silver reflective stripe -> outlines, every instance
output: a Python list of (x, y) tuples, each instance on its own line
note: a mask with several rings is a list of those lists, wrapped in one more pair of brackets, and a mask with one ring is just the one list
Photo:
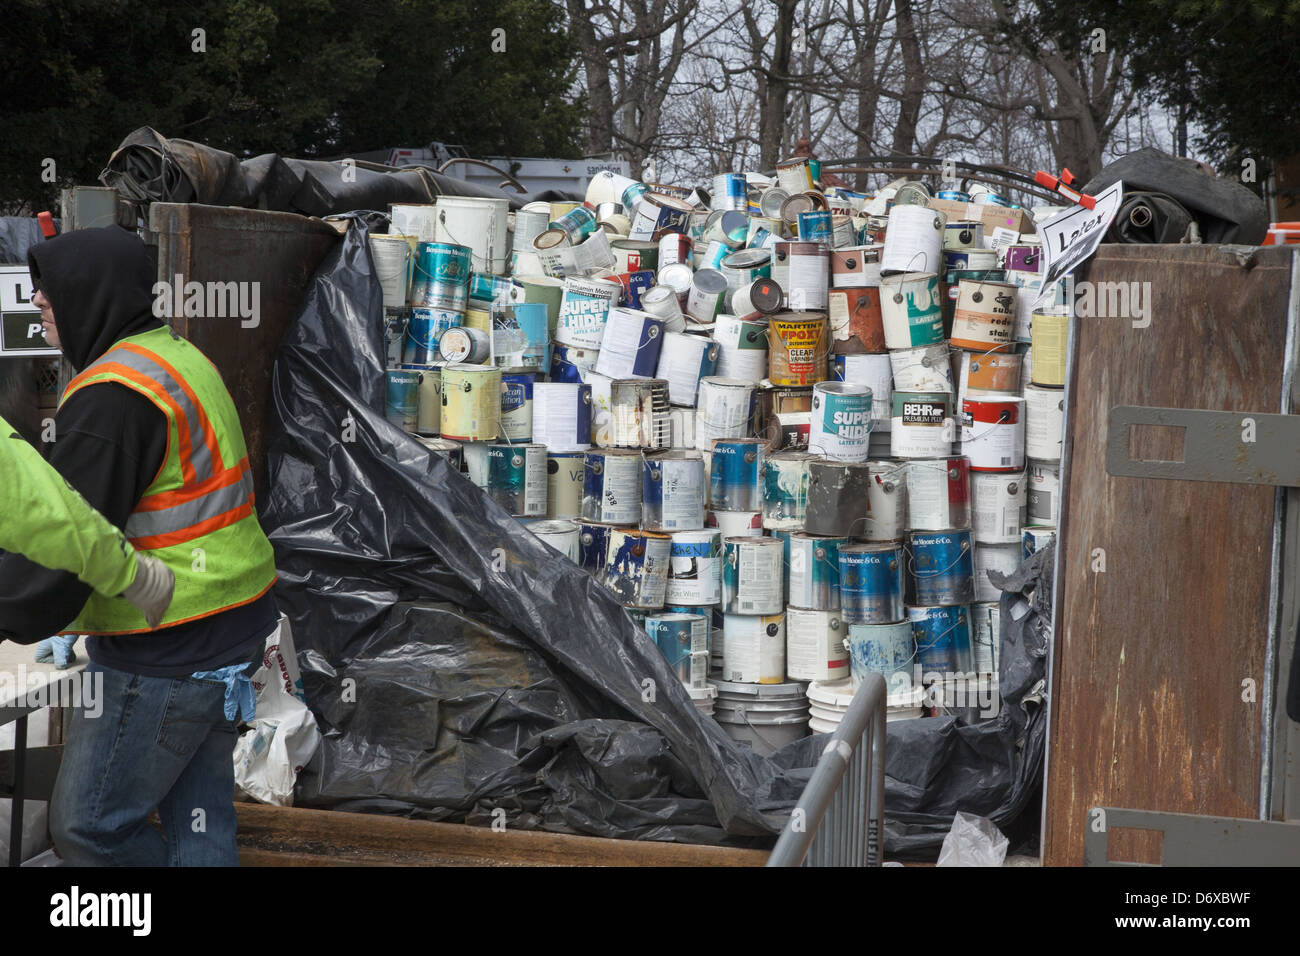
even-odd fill
[(96, 366), (103, 362), (116, 362), (144, 375), (160, 384), (182, 412), (185, 417), (191, 443), (191, 461), (198, 482), (210, 479), (214, 474), (212, 457), (205, 441), (198, 410), (180, 386), (168, 372), (154, 361), (142, 355), (125, 349), (118, 348), (111, 350), (85, 371), (87, 375), (96, 374)]
[(155, 511), (136, 512), (129, 516), (125, 529), (128, 538), (134, 539), (174, 533), (194, 526), (245, 505), (253, 491), (253, 483), (251, 472), (245, 472), (238, 483), (208, 493), (197, 499)]

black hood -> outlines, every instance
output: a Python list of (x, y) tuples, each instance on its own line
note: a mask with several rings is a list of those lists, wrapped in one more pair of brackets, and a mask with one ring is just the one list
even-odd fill
[(156, 270), (145, 244), (133, 234), (115, 225), (105, 227), (76, 230), (35, 245), (27, 252), (31, 276), (50, 301), (64, 356), (78, 372), (102, 355), (118, 340), (162, 325), (152, 312)]

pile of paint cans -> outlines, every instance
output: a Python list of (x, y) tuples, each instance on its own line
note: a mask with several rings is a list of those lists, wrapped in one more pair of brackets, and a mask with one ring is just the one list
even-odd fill
[(585, 203), (531, 203), (511, 214), (499, 200), (444, 196), (436, 205), (393, 206), (391, 234), (370, 237), (375, 270), (384, 288), (390, 420), (454, 462), (513, 517), (602, 582), (661, 650), (702, 711), (711, 712), (732, 736), (766, 752), (835, 723), (863, 674), (878, 670), (890, 680), (890, 719), (962, 712), (932, 689), (964, 671), (979, 676), (981, 690), (996, 688), (998, 594), (983, 572), (1013, 570), (1055, 523), (1063, 409), (1064, 308), (1034, 311), (1041, 259), (1033, 232), (986, 237), (977, 218), (950, 218), (923, 183), (895, 183), (871, 196), (817, 187), (815, 162), (797, 157), (779, 165), (776, 178), (723, 172), (706, 189), (638, 182), (604, 171), (591, 178)]

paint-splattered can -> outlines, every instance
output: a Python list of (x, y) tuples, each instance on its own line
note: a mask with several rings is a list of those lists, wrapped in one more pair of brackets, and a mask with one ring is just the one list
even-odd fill
[(658, 647), (668, 661), (670, 667), (687, 686), (704, 686), (707, 679), (710, 623), (704, 615), (685, 613), (662, 613), (647, 615), (644, 628), (647, 635)]
[(485, 441), (462, 442), (462, 452), (464, 459), (466, 475), (473, 484), (481, 490), (486, 491), (488, 478), (488, 457), (487, 453), (489, 442)]
[(872, 393), (866, 386), (834, 382), (822, 382), (814, 385), (808, 449), (813, 454), (840, 461), (863, 461), (867, 459), (871, 423)]
[(946, 344), (940, 343), (929, 346), (891, 351), (889, 356), (893, 375), (893, 389), (899, 392), (945, 392), (952, 394), (954, 390), (949, 349)]
[(868, 462), (870, 477), (868, 492), (869, 509), (865, 534), (860, 536), (871, 542), (891, 542), (901, 540), (906, 528), (909, 507), (907, 477), (910, 466), (906, 461), (873, 460)]
[(787, 604), (797, 608), (826, 610), (841, 606), (839, 551), (850, 543), (846, 537), (812, 535), (801, 531), (794, 531), (786, 540), (788, 573), (787, 578)]
[(580, 517), (582, 512), (582, 501), (585, 471), (585, 452), (553, 452), (548, 457), (547, 468), (548, 474), (547, 517), (553, 519), (563, 519)]
[(668, 383), (661, 379), (618, 379), (610, 382), (610, 413), (607, 428), (596, 427), (597, 444), (607, 447), (636, 448), (650, 449), (671, 447), (671, 437), (669, 433), (669, 419)]
[(490, 321), (494, 364), (504, 368), (526, 368), (543, 371), (549, 367), (549, 336), (546, 306), (541, 303), (518, 303), (514, 304), (496, 304), (491, 307)]
[(667, 589), (667, 603), (675, 605), (710, 606), (721, 603), (721, 576), (722, 534), (719, 530), (679, 531), (671, 534), (671, 565)]
[(881, 277), (880, 298), (885, 345), (890, 350), (937, 344), (945, 340), (938, 273), (905, 273)]
[(547, 445), (553, 453), (587, 450), (591, 443), (592, 389), (590, 385), (552, 382), (539, 382), (534, 385), (533, 437), (536, 442)]
[(579, 565), (598, 578), (602, 578), (609, 556), (610, 533), (614, 530), (612, 526), (582, 520), (579, 524)]
[(512, 444), (504, 442), (488, 444), (488, 495), (514, 517), (538, 517), (546, 514), (547, 491), (547, 451), (545, 446), (532, 444)]
[(1017, 290), (1015, 284), (1003, 282), (981, 282), (962, 279), (958, 283), (958, 294), (950, 342), (952, 346), (984, 353), (1000, 350), (1009, 350), (1014, 343), (1015, 317)]
[(525, 522), (524, 527), (541, 540), (572, 560), (575, 564), (579, 562), (579, 546), (578, 541), (580, 529), (578, 523), (570, 520), (535, 520)]
[(631, 529), (613, 528), (609, 532), (608, 558), (603, 571), (602, 581), (625, 607), (648, 608), (662, 608), (665, 599), (671, 542), (669, 535)]
[(908, 567), (914, 581), (915, 601), (918, 605), (964, 605), (973, 602), (975, 593), (972, 537), (969, 530), (952, 529), (941, 531), (912, 531), (907, 537)]
[(973, 471), (994, 472), (1019, 472), (1025, 468), (1025, 416), (1024, 399), (1017, 397), (966, 398), (962, 404), (962, 447)]
[(915, 530), (967, 529), (971, 527), (971, 473), (969, 460), (962, 455), (935, 459), (912, 459), (907, 464), (906, 474), (909, 520), (908, 527)]
[(551, 381), (575, 384), (583, 382), (582, 373), (593, 370), (598, 356), (598, 350), (573, 347), (556, 344), (553, 349), (549, 376)]
[(469, 247), (439, 242), (420, 242), (417, 248), (409, 305), (416, 307), (438, 310), (464, 312), (467, 307), (471, 268), (472, 251)]
[(781, 614), (783, 608), (784, 572), (783, 562), (784, 545), (776, 538), (745, 536), (734, 536), (723, 538), (724, 557), (722, 571), (722, 602), (724, 610), (729, 614), (763, 615)]
[(759, 478), (764, 456), (764, 444), (758, 439), (715, 439), (711, 451), (710, 488), (710, 500), (715, 510), (754, 512), (762, 507), (762, 493)]
[(836, 681), (844, 679), (849, 674), (849, 655), (844, 645), (845, 629), (838, 610), (817, 610), (789, 607), (786, 611), (786, 674), (791, 679), (818, 681)]
[(972, 474), (973, 519), (972, 523), (975, 543), (1018, 543), (1021, 539), (1021, 529), (1027, 517), (1027, 471), (1008, 474), (977, 472)]
[(478, 365), (488, 361), (491, 351), (491, 337), (489, 332), (475, 328), (457, 327), (449, 329), (440, 336), (438, 350), (442, 360), (451, 363)]
[(894, 691), (897, 675), (905, 675), (909, 684), (916, 653), (916, 645), (911, 622), (905, 619), (896, 622), (880, 624), (845, 624), (848, 634), (847, 641), (850, 658), (851, 675), (855, 688), (872, 673), (878, 673), (885, 677), (889, 690)]
[(726, 613), (724, 617), (723, 640), (723, 673), (726, 680), (739, 683), (780, 684), (785, 681), (785, 617), (783, 613), (760, 615)]
[(415, 432), (417, 427), (419, 378), (417, 372), (404, 370), (389, 370), (386, 374), (387, 387), (386, 392), (386, 417), (390, 422), (408, 432)]
[(564, 289), (555, 336), (557, 342), (574, 347), (596, 350), (600, 348), (609, 309), (618, 303), (622, 293), (622, 286), (615, 281), (577, 277), (569, 277), (564, 280)]
[(641, 475), (642, 461), (640, 452), (626, 449), (589, 450), (585, 456), (584, 488), (581, 514), (585, 520), (616, 525), (636, 525), (641, 520)]
[(813, 456), (804, 451), (788, 450), (765, 455), (762, 470), (763, 505), (763, 527), (770, 529), (797, 530), (803, 528), (807, 506), (808, 470)]
[(995, 571), (1004, 575), (1011, 575), (1017, 570), (1022, 561), (1022, 543), (998, 544), (975, 543), (974, 548), (975, 588), (975, 601), (980, 602), (990, 602), (1000, 600), (1001, 590), (994, 585), (988, 576), (988, 572)]
[(965, 606), (916, 606), (907, 608), (907, 616), (912, 626), (918, 661), (923, 669), (944, 673), (969, 672), (972, 668), (969, 609)]
[(466, 442), (492, 441), (500, 437), (501, 396), (502, 382), (500, 369), (466, 364), (451, 364), (442, 370), (442, 399), (441, 428), (443, 437)]
[(723, 511), (710, 508), (706, 513), (705, 525), (707, 530), (715, 528), (721, 531), (724, 537), (733, 536), (750, 536), (759, 537), (763, 535), (761, 511)]
[(755, 387), (751, 381), (713, 376), (701, 378), (698, 390), (694, 431), (694, 445), (700, 451), (711, 451), (713, 443), (718, 438), (743, 438), (749, 430), (753, 407)]
[(706, 482), (702, 455), (694, 451), (666, 451), (644, 458), (642, 465), (642, 526), (649, 530), (669, 532), (704, 529), (704, 489)]
[(1059, 462), (1046, 461), (1030, 459), (1028, 465), (1027, 514), (1028, 521), (1035, 524), (1055, 525), (1058, 519), (1060, 504), (1060, 493)]
[(998, 601), (976, 603), (970, 607), (973, 659), (973, 668), (978, 674), (998, 673), (1000, 661), (1000, 613)]
[(852, 544), (839, 547), (838, 554), (841, 613), (845, 622), (851, 624), (884, 624), (902, 620), (904, 616), (904, 563), (902, 546), (890, 544)]
[(880, 256), (883, 246), (878, 244), (847, 247), (833, 250), (830, 255), (831, 273), (832, 288), (878, 288), (880, 284)]
[(825, 380), (828, 376), (829, 339), (826, 315), (821, 313), (796, 312), (774, 316), (770, 321), (770, 347), (769, 378), (772, 384), (785, 386), (798, 385), (811, 385)]
[(532, 425), (533, 393), (536, 377), (534, 372), (522, 370), (510, 370), (502, 372), (501, 414), (501, 425), (502, 437), (511, 442), (527, 442), (531, 439)]
[(841, 537), (862, 536), (868, 517), (868, 492), (870, 481), (870, 469), (867, 463), (835, 462), (815, 459), (809, 462), (809, 476), (805, 530), (812, 534)]
[(892, 395), (891, 455), (900, 458), (930, 458), (947, 457), (951, 452), (951, 445), (954, 438), (955, 423), (952, 414), (952, 395), (940, 392), (915, 392), (895, 391)]

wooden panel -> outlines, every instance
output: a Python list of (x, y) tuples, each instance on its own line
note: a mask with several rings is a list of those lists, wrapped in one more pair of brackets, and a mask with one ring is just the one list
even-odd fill
[(237, 807), (241, 866), (663, 866), (672, 867), (763, 866), (769, 854), (765, 851), (598, 838), (519, 830), (494, 831), (490, 828), (416, 820), (380, 815), (275, 807), (241, 802)]
[[(1104, 466), (1109, 409), (1127, 405), (1279, 412), (1291, 255), (1284, 249), (1256, 250), (1243, 264), (1228, 246), (1103, 246), (1079, 277), (1090, 282), (1149, 282), (1151, 324), (1139, 329), (1127, 318), (1077, 318), (1070, 343), (1077, 362), (1072, 380), (1060, 558), (1061, 627), (1054, 646), (1053, 711), (1046, 785), (1045, 862), (1050, 865), (1082, 864), (1087, 810), (1095, 805), (1244, 817), (1257, 812), (1260, 757), (1260, 703), (1242, 701), (1244, 678), (1263, 686), (1274, 495), (1273, 488), (1217, 483), (1110, 477)], [(1145, 436), (1144, 452), (1176, 451), (1165, 436)], [(1105, 573), (1091, 571), (1094, 548), (1105, 550)]]
[(148, 226), (158, 244), (158, 278), (173, 284), (178, 273), (184, 282), (258, 282), (258, 325), (245, 329), (239, 317), (172, 317), (173, 327), (202, 350), (219, 369), (241, 417), (259, 499), (265, 495), (265, 429), (274, 356), (284, 333), (297, 313), (315, 268), (339, 240), (339, 233), (325, 222), (294, 214), (192, 204), (152, 204)]

